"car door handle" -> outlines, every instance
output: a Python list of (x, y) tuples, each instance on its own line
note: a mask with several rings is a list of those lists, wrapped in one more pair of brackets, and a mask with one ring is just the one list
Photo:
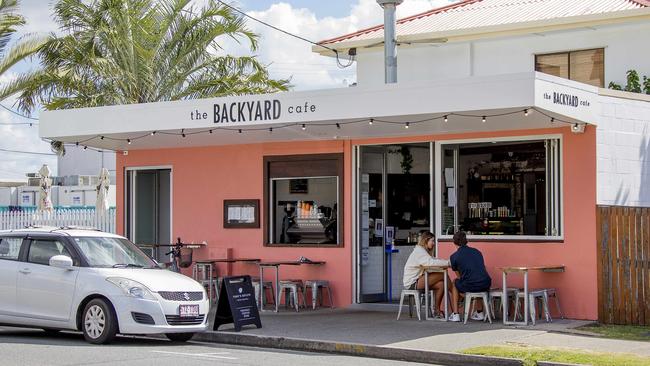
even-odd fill
[(19, 270), (20, 273), (27, 274), (31, 273), (31, 270), (27, 268)]

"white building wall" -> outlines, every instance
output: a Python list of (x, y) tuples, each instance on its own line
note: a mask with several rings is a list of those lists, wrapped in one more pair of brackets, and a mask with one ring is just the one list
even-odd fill
[[(417, 45), (417, 47), (399, 47), (398, 52), (398, 82), (404, 82), (483, 75), (505, 74), (534, 71), (534, 55), (538, 54), (596, 48), (605, 48), (605, 87), (611, 80), (620, 84), (625, 84), (627, 70), (635, 69), (641, 73), (650, 76), (650, 49), (647, 38), (650, 33), (650, 23), (633, 23), (631, 24), (603, 26), (593, 29), (583, 29), (489, 39), (458, 43)], [(384, 83), (383, 49), (379, 47), (375, 49), (359, 51), (357, 66), (357, 80), (359, 85), (375, 85)]]
[(642, 101), (608, 97), (602, 96), (601, 101), (601, 116), (597, 130), (597, 204), (602, 205), (611, 205), (645, 207), (650, 207), (650, 101)]
[(85, 150), (81, 147), (67, 146), (66, 153), (63, 157), (58, 157), (58, 168), (57, 175), (62, 177), (76, 175), (91, 175), (98, 176), (102, 168), (106, 168), (110, 172), (111, 184), (115, 184), (115, 179), (116, 161), (115, 152), (109, 151), (98, 152), (90, 149)]

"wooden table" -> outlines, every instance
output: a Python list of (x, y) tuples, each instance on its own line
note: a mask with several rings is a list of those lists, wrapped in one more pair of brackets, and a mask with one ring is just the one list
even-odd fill
[[(503, 273), (502, 283), (504, 291), (503, 290), (502, 297), (503, 321), (504, 325), (528, 325), (529, 306), (528, 295), (528, 273), (531, 271), (536, 271), (556, 273), (565, 271), (565, 265), (540, 265), (538, 266), (519, 266), (499, 267)], [(508, 298), (506, 289), (507, 289), (507, 273), (523, 273), (524, 277), (524, 321), (520, 322), (514, 321), (508, 321)]]
[(259, 267), (260, 271), (260, 285), (261, 293), (259, 298), (260, 304), (260, 311), (266, 311), (263, 308), (263, 301), (262, 301), (264, 294), (263, 287), (264, 279), (263, 275), (264, 271), (264, 268), (275, 268), (275, 312), (279, 312), (279, 302), (280, 298), (279, 287), (279, 267), (283, 265), (299, 266), (300, 265), (322, 265), (326, 263), (325, 261), (312, 261), (308, 262), (298, 261), (269, 261), (267, 262), (261, 262), (257, 263)]
[(429, 320), (429, 296), (428, 273), (443, 273), (444, 291), (444, 305), (445, 321), (449, 320), (448, 319), (448, 282), (447, 269), (451, 267), (448, 265), (441, 266), (420, 266), (424, 270), (425, 292), (425, 320)]

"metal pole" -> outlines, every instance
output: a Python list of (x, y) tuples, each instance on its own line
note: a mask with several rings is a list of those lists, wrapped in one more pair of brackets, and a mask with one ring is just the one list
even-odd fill
[(397, 60), (396, 55), (397, 51), (396, 38), (396, 7), (401, 4), (404, 0), (377, 0), (377, 2), (384, 10), (384, 40), (385, 62), (385, 83), (397, 83)]

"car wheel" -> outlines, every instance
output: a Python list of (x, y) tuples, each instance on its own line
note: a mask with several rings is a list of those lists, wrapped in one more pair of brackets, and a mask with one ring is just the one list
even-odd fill
[(117, 332), (117, 318), (111, 305), (106, 300), (97, 298), (90, 301), (86, 306), (83, 313), (82, 322), (82, 329), (85, 340), (90, 343), (97, 344), (105, 344), (111, 342), (114, 338)]
[(186, 342), (190, 340), (194, 335), (194, 333), (169, 333), (165, 334), (167, 338), (174, 342)]

